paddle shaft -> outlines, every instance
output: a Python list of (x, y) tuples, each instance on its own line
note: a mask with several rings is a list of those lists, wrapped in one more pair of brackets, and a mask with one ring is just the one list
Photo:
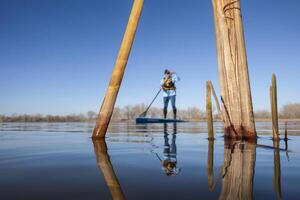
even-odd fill
[(145, 113), (146, 116), (147, 111), (148, 111), (155, 100), (161, 91), (163, 89), (159, 89), (159, 90), (154, 98), (147, 108), (143, 114)]

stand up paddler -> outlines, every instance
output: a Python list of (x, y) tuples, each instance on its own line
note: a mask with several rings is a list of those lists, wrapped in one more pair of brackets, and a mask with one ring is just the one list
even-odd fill
[(171, 102), (171, 103), (173, 111), (173, 116), (175, 120), (177, 116), (177, 111), (175, 103), (176, 103), (176, 82), (180, 80), (179, 78), (174, 71), (173, 71), (166, 69), (164, 72), (164, 76), (162, 80), (161, 81), (161, 87), (163, 91), (163, 98), (164, 106), (163, 110), (164, 118), (167, 118), (168, 106), (170, 100)]

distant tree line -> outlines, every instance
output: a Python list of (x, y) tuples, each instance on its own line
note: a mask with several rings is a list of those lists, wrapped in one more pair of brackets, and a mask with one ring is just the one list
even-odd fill
[[(284, 105), (283, 105), (279, 111), (279, 118), (284, 119), (300, 119), (300, 103), (289, 103)], [(254, 113), (255, 117), (255, 118), (262, 119), (267, 119), (271, 118), (271, 112), (268, 110), (259, 110)]]
[[(24, 114), (15, 114), (7, 116), (8, 115), (0, 115), (0, 122), (92, 122), (96, 121), (98, 114), (93, 111), (89, 111), (84, 114), (57, 115), (48, 115), (36, 114), (32, 115)], [(134, 106), (128, 105), (122, 108), (118, 107), (115, 107), (112, 118), (112, 121), (123, 121), (134, 120), (138, 116), (145, 111), (147, 105), (143, 104), (133, 105)], [(178, 114), (179, 118), (186, 120), (198, 121), (206, 119), (206, 115), (205, 111), (195, 107), (185, 109), (179, 109)], [(285, 105), (280, 109), (279, 113), (279, 117), (283, 119), (300, 119), (300, 103), (290, 103)], [(147, 113), (147, 117), (163, 117), (162, 109), (157, 107), (152, 107)], [(271, 115), (269, 110), (259, 110), (254, 113), (256, 119), (270, 119)], [(218, 113), (216, 113), (216, 109), (214, 109), (214, 120), (220, 120), (220, 117)], [(171, 108), (169, 114), (168, 112), (168, 117), (173, 117)]]
[(0, 122), (84, 122), (89, 121), (89, 119), (86, 115), (82, 114), (74, 114), (62, 116), (60, 115), (51, 115), (33, 114), (35, 115), (22, 114), (20, 115), (14, 114), (9, 116), (5, 115), (0, 115)]

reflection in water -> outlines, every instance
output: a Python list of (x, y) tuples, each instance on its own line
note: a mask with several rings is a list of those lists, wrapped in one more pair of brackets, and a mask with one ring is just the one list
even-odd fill
[[(210, 192), (213, 192), (215, 188), (221, 177), (222, 173), (222, 168), (220, 168), (218, 177), (217, 178), (214, 184), (214, 138), (208, 138), (208, 147), (207, 164), (207, 169), (208, 181), (208, 185)], [(214, 132), (210, 133), (213, 135), (214, 135)]]
[(139, 126), (135, 125), (136, 132), (144, 133), (148, 133), (149, 129), (148, 124), (141, 124), (137, 125)]
[(173, 129), (172, 133), (168, 133), (168, 125), (166, 122), (164, 125), (164, 144), (163, 155), (163, 159), (156, 153), (154, 151), (150, 151), (155, 154), (161, 163), (164, 171), (167, 176), (176, 176), (182, 170), (178, 167), (177, 166), (177, 153), (176, 140), (177, 128), (177, 124), (175, 123), (173, 123)]
[[(158, 153), (163, 161), (164, 155), (164, 148), (165, 141), (163, 124), (150, 124), (143, 126), (121, 122), (111, 125), (120, 132), (110, 133), (106, 141), (97, 141), (92, 144), (86, 131), (91, 131), (94, 126), (83, 123), (23, 123), (0, 123), (0, 199), (48, 199), (97, 199), (122, 199), (132, 197), (129, 199), (212, 199), (230, 197), (236, 200), (234, 193), (239, 194), (247, 190), (251, 193), (251, 188), (242, 190), (240, 178), (244, 178), (247, 173), (242, 176), (240, 171), (254, 173), (251, 169), (255, 165), (255, 178), (253, 182), (253, 199), (276, 199), (278, 195), (283, 199), (298, 199), (300, 192), (297, 185), (300, 179), (300, 144), (300, 122), (291, 123), (290, 134), (298, 134), (288, 139), (289, 152), (285, 146), (284, 141), (280, 140), (280, 148), (274, 148), (270, 135), (261, 135), (256, 146), (256, 162), (255, 158), (255, 146), (241, 143), (233, 147), (232, 156), (230, 149), (224, 147), (222, 135), (222, 127), (217, 123), (218, 130), (216, 140), (212, 142), (207, 142), (207, 131), (205, 123), (183, 123), (177, 124), (176, 144), (177, 148), (177, 167), (184, 167), (184, 171), (176, 176), (166, 176), (161, 163), (156, 157), (154, 152)], [(168, 127), (168, 144), (171, 153), (173, 126), (172, 122)], [(270, 123), (259, 123), (259, 128), (271, 134)], [(210, 187), (214, 189), (214, 193), (209, 192), (207, 181), (207, 171), (214, 184), (215, 188), (210, 181)], [(218, 183), (219, 169), (220, 165), (224, 166), (225, 159), (225, 168), (221, 170), (220, 180)], [(285, 153), (289, 153), (293, 162), (286, 161)], [(251, 179), (244, 179), (245, 185), (252, 185)], [(90, 151), (91, 144), (95, 146), (95, 153)], [(115, 150), (107, 149), (112, 145)], [(252, 155), (252, 159), (244, 160)], [(39, 186), (40, 190), (33, 190)], [(113, 160), (116, 155), (116, 164)], [(120, 168), (123, 173), (118, 173)], [(137, 132), (145, 130), (141, 133)], [(233, 170), (236, 174), (232, 174)], [(232, 189), (232, 193), (228, 191)]]
[(163, 168), (167, 176), (175, 176), (180, 172), (180, 168), (177, 168), (177, 157), (176, 140), (177, 128), (177, 124), (175, 123), (173, 123), (173, 132), (169, 134), (168, 131), (168, 125), (166, 122), (164, 125), (164, 151), (163, 149), (164, 158), (162, 162)]
[(103, 176), (108, 187), (114, 200), (121, 200), (125, 199), (122, 189), (115, 173), (112, 164), (111, 164), (109, 155), (107, 153), (107, 148), (105, 140), (93, 140), (95, 155), (96, 153), (97, 163), (99, 167), (102, 172)]
[(274, 171), (273, 182), (275, 191), (277, 195), (277, 199), (282, 199), (281, 186), (281, 171), (280, 158), (280, 154), (279, 141), (275, 141), (274, 139), (273, 143), (274, 149)]
[(208, 183), (209, 189), (211, 192), (214, 191), (215, 185), (213, 180), (214, 174), (214, 170), (213, 172), (214, 166), (214, 140), (208, 140), (209, 144), (208, 142), (208, 154), (207, 167), (208, 179)]
[(233, 144), (225, 144), (224, 153), (224, 164), (223, 173), (222, 190), (219, 199), (226, 199), (230, 200), (235, 199), (253, 199), (253, 181), (255, 164), (256, 156), (256, 143), (240, 142), (236, 142)]
[[(253, 188), (253, 182), (255, 170), (256, 156), (256, 147), (261, 148), (272, 149), (274, 152), (274, 172), (273, 179), (274, 189), (277, 195), (277, 199), (282, 199), (281, 184), (281, 180), (280, 151), (285, 149), (280, 149), (278, 140), (273, 143), (273, 147), (265, 145), (256, 144), (256, 142), (234, 141), (225, 141), (224, 150), (224, 163), (219, 172), (218, 178), (214, 181), (214, 140), (208, 140), (207, 169), (209, 191), (213, 192), (220, 179), (222, 179), (222, 183), (221, 192), (218, 198), (222, 200), (224, 199), (228, 200), (235, 199), (254, 199)], [(175, 176), (182, 170), (178, 167), (177, 156), (176, 138), (177, 134), (177, 123), (172, 124), (164, 124), (163, 144), (164, 144), (161, 157), (156, 153), (155, 153), (159, 160), (164, 171), (167, 176)], [(102, 172), (106, 183), (112, 195), (113, 199), (125, 199), (122, 189), (114, 171), (108, 154), (107, 153), (107, 147), (104, 140), (97, 141), (93, 141), (98, 165)], [(147, 132), (147, 126), (139, 128), (143, 129)]]

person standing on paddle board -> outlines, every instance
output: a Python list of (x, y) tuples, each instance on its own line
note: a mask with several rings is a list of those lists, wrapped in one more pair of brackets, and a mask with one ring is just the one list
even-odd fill
[(164, 118), (168, 117), (167, 116), (169, 100), (171, 103), (173, 111), (173, 116), (175, 120), (177, 116), (177, 109), (175, 104), (176, 100), (176, 85), (175, 87), (176, 82), (180, 80), (179, 78), (174, 71), (173, 71), (166, 69), (164, 72), (164, 77), (161, 81), (161, 85), (163, 92), (163, 98), (164, 106), (163, 110)]

